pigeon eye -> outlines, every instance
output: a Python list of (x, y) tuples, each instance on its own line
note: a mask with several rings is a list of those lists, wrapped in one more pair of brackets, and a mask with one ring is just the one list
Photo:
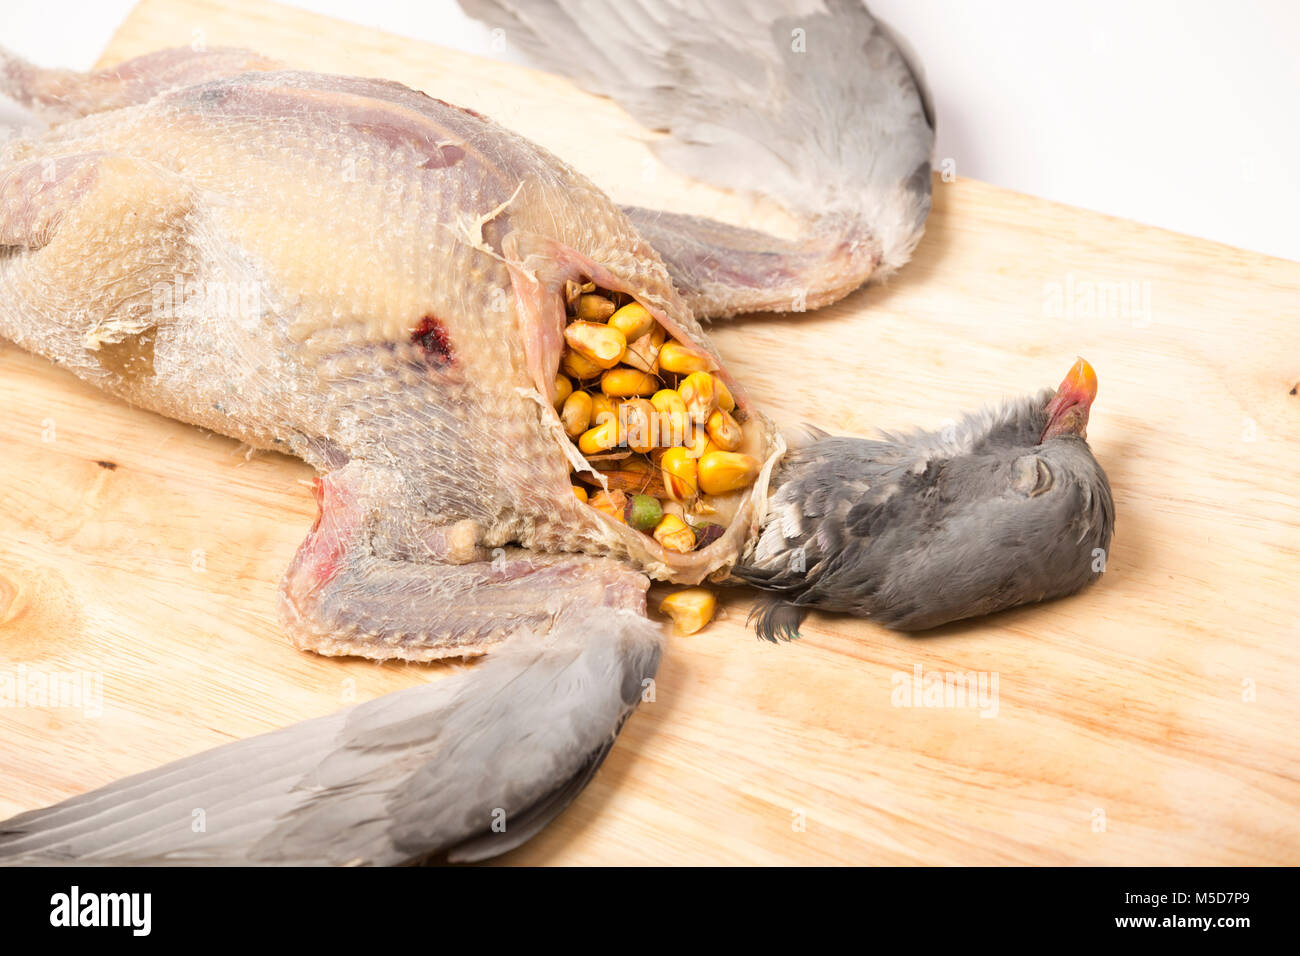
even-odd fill
[(1053, 485), (1054, 477), (1050, 468), (1044, 460), (1036, 456), (1028, 455), (1016, 459), (1011, 470), (1011, 485), (1020, 493), (1028, 497), (1034, 497), (1048, 491)]

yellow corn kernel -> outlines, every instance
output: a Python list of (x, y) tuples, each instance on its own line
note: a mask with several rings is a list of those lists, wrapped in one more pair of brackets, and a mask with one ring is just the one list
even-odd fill
[(712, 620), (716, 611), (716, 596), (706, 588), (694, 587), (671, 593), (664, 598), (659, 607), (660, 612), (666, 614), (673, 620), (675, 633), (685, 636), (698, 632)]
[(566, 280), (564, 288), (564, 296), (567, 308), (572, 311), (582, 291), (581, 284), (573, 280)]
[(566, 434), (572, 439), (576, 439), (590, 428), (592, 418), (593, 400), (591, 395), (587, 392), (579, 391), (570, 395), (561, 409), (560, 416)]
[(690, 435), (690, 423), (686, 406), (679, 393), (672, 389), (661, 389), (651, 396), (650, 401), (660, 416), (658, 446), (684, 445)]
[(587, 502), (589, 499), (588, 492), (584, 487), (576, 485), (571, 486), (574, 495), (580, 502)]
[(623, 492), (615, 490), (607, 492), (603, 490), (597, 492), (591, 497), (589, 502), (592, 507), (609, 515), (619, 522), (626, 524), (625, 514), (626, 496)]
[(698, 464), (698, 479), (699, 487), (704, 493), (713, 495), (722, 494), (747, 487), (756, 479), (760, 469), (760, 462), (751, 455), (724, 451), (709, 451), (700, 458)]
[(656, 413), (652, 404), (644, 398), (635, 398), (622, 403), (618, 408), (620, 444), (625, 445), (634, 452), (643, 453), (650, 451), (655, 445), (657, 436)]
[(630, 368), (617, 368), (604, 372), (601, 378), (601, 389), (604, 394), (613, 397), (649, 396), (658, 389), (659, 383), (655, 376)]
[(640, 371), (650, 374), (657, 374), (659, 370), (659, 355), (666, 339), (666, 330), (656, 322), (648, 333), (629, 343), (628, 348), (623, 360), (626, 364)]
[(694, 549), (695, 543), (695, 532), (679, 517), (672, 514), (665, 514), (654, 529), (653, 536), (665, 549), (679, 553), (688, 553)]
[(659, 353), (659, 364), (661, 369), (678, 374), (686, 374), (708, 370), (712, 364), (711, 358), (705, 353), (691, 348), (675, 341), (665, 343)]
[(631, 343), (648, 333), (656, 323), (648, 311), (640, 303), (632, 302), (619, 309), (608, 318), (608, 324), (612, 327), (616, 328), (624, 335), (627, 342)]
[(739, 425), (731, 415), (719, 408), (713, 411), (707, 422), (707, 432), (714, 445), (722, 451), (733, 452), (739, 448), (743, 439), (742, 431)]
[(620, 331), (605, 324), (582, 321), (574, 321), (565, 326), (564, 333), (566, 341), (573, 350), (602, 369), (612, 368), (622, 360), (628, 344)]
[(562, 356), (561, 367), (567, 374), (579, 380), (585, 380), (595, 378), (601, 374), (603, 368), (572, 349), (566, 349)]
[(719, 376), (714, 375), (714, 387), (717, 400), (717, 406), (729, 414), (735, 410), (736, 404), (734, 398), (726, 385)]
[(714, 377), (706, 372), (694, 372), (686, 376), (678, 387), (678, 391), (692, 421), (699, 424), (705, 424), (716, 405), (717, 398), (714, 386)]
[(619, 402), (602, 393), (593, 393), (592, 398), (593, 405), (591, 421), (592, 425), (600, 425), (617, 420), (617, 407)]
[(660, 465), (663, 482), (670, 497), (678, 501), (687, 501), (698, 495), (698, 471), (696, 459), (684, 448), (677, 447), (666, 449), (660, 459)]
[(717, 450), (710, 437), (707, 428), (692, 426), (688, 434), (688, 439), (685, 447), (691, 457), (697, 461), (709, 452)]
[(557, 374), (555, 382), (554, 392), (555, 396), (554, 400), (554, 404), (557, 411), (561, 408), (564, 402), (573, 391), (573, 386), (571, 380), (563, 374)]
[(596, 426), (583, 433), (578, 440), (579, 449), (586, 455), (599, 454), (615, 447), (619, 444), (618, 435), (618, 423), (616, 417), (602, 424)]
[(577, 299), (576, 314), (578, 319), (588, 321), (603, 322), (615, 314), (615, 306), (613, 302), (603, 296), (594, 294), (583, 294)]

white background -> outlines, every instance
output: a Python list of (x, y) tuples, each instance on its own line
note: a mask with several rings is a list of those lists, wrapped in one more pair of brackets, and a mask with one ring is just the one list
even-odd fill
[[(1283, 0), (1091, 0), (1085, 3), (1024, 0), (872, 0), (871, 7), (908, 39), (923, 63), (940, 116), (937, 160), (953, 159), (957, 174), (1299, 261), (1300, 252), (1300, 3)], [(42, 64), (85, 68), (93, 63), (133, 0), (0, 0), (0, 44)], [(295, 0), (297, 6), (454, 47), (486, 54), (485, 30), (464, 18), (452, 0)]]

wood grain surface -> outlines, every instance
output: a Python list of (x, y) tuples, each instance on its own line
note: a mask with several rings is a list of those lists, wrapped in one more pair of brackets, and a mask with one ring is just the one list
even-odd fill
[[(1089, 436), (1115, 487), (1118, 528), (1103, 580), (1077, 597), (913, 637), (860, 621), (813, 614), (796, 644), (764, 645), (744, 627), (750, 592), (725, 593), (724, 618), (701, 635), (671, 640), (654, 703), (643, 705), (593, 784), (553, 827), (507, 860), (513, 863), (1300, 863), (1300, 695), (1300, 508), (1300, 265), (1018, 195), (970, 180), (935, 181), (935, 208), (916, 258), (894, 279), (816, 314), (744, 317), (715, 330), (720, 350), (759, 403), (784, 424), (810, 420), (838, 433), (935, 424), (987, 401), (1057, 383), (1078, 353), (1091, 360), (1101, 380)], [(43, 361), (0, 344), (0, 817), (38, 806), (185, 755), (445, 674), (448, 668), (316, 658), (291, 650), (275, 623), (276, 583), (314, 516), (307, 466), (120, 404)], [(105, 65), (161, 46), (244, 44), (309, 68), (388, 77), (485, 112), (572, 162), (620, 200), (782, 228), (774, 209), (684, 180), (654, 162), (643, 130), (611, 103), (584, 95), (565, 81), (274, 5), (240, 0), (144, 0), (108, 46)], [(982, 706), (902, 706), (918, 668), (922, 676), (982, 673), (997, 694)], [(15, 685), (66, 684), (83, 674), (83, 700), (17, 700)]]

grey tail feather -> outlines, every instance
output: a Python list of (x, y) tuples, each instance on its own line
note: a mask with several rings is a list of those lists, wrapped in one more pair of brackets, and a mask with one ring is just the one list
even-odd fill
[(765, 598), (759, 600), (751, 610), (749, 618), (754, 624), (756, 633), (760, 638), (774, 643), (799, 639), (801, 635), (799, 629), (809, 609), (778, 598)]
[(505, 30), (506, 41), (546, 69), (567, 75), (592, 92), (612, 97), (649, 129), (671, 134), (653, 144), (661, 160), (686, 174), (731, 190), (776, 198), (830, 248), (870, 247), (873, 261), (856, 265), (867, 276), (891, 273), (906, 261), (919, 239), (929, 209), (934, 128), (933, 110), (916, 60), (892, 32), (873, 17), (860, 0), (810, 0), (804, 13), (792, 14), (785, 0), (746, 0), (732, 17), (718, 17), (711, 5), (690, 5), (668, 0), (629, 0), (615, 4), (594, 4), (576, 0), (458, 0), (468, 14)]
[(539, 831), (574, 799), (597, 770), (657, 669), (663, 641), (662, 627), (623, 608), (565, 608), (547, 635), (517, 630), (478, 664), (437, 681), (387, 695), (330, 715), (207, 751), (0, 823), (0, 864), (394, 865), (441, 859), (459, 863), (480, 860), (514, 849)]

